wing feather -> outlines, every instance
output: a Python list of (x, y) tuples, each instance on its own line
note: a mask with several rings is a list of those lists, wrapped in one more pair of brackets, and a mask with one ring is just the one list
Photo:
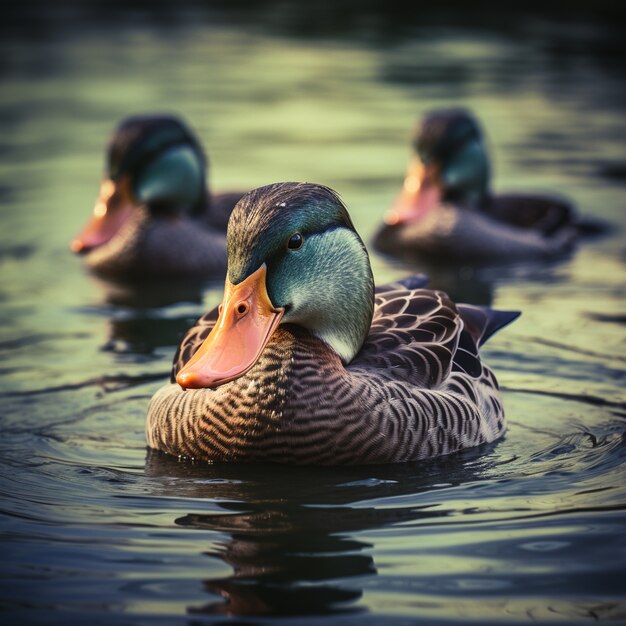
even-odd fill
[(386, 371), (390, 378), (430, 388), (439, 386), (449, 374), (463, 325), (455, 305), (444, 292), (421, 289), (407, 289), (396, 283), (379, 288), (376, 295), (375, 308), (371, 329), (365, 344), (350, 365), (351, 369), (374, 369), (383, 375)]

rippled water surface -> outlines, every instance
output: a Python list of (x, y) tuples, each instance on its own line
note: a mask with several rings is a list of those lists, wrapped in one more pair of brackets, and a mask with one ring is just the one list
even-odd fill
[[(71, 11), (7, 28), (2, 41), (0, 108), (0, 471), (2, 540), (0, 618), (11, 624), (310, 624), (482, 624), (626, 622), (625, 342), (624, 323), (626, 85), (623, 78), (623, 37), (606, 22), (523, 19), (506, 30), (488, 25), (392, 24), (379, 32), (376, 21), (362, 20), (356, 35), (296, 36), (276, 2), (273, 26), (219, 20), (211, 13), (182, 13), (155, 21), (127, 11), (106, 19)], [(585, 242), (570, 257), (548, 266), (454, 272), (399, 264), (370, 253), (376, 281), (384, 282), (415, 271), (429, 271), (433, 286), (446, 288), (458, 299), (523, 311), (522, 317), (488, 343), (483, 354), (501, 382), (510, 428), (499, 443), (433, 462), (395, 466), (333, 469), (201, 465), (146, 452), (143, 428), (148, 399), (165, 380), (178, 339), (197, 316), (220, 300), (220, 285), (162, 285), (138, 291), (93, 279), (66, 247), (90, 211), (102, 173), (104, 139), (122, 116), (143, 110), (173, 111), (183, 116), (200, 134), (211, 160), (210, 181), (214, 190), (245, 189), (283, 179), (327, 183), (342, 195), (362, 236), (368, 241), (402, 182), (411, 127), (425, 109), (453, 105), (468, 105), (480, 116), (490, 140), (496, 189), (555, 191), (574, 199), (581, 212), (610, 224), (610, 234)]]

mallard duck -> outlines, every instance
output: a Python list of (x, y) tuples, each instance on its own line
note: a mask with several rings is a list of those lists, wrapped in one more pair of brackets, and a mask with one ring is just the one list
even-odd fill
[(511, 193), (494, 195), (490, 190), (490, 163), (482, 131), (471, 112), (461, 109), (434, 111), (426, 114), (417, 127), (413, 142), (414, 155), (410, 162), (402, 190), (385, 217), (385, 222), (375, 235), (372, 245), (380, 251), (393, 254), (432, 257), (457, 264), (501, 262), (552, 257), (564, 253), (572, 247), (578, 233), (578, 218), (572, 204), (561, 197)]
[(519, 315), (466, 305), (455, 305), (445, 293), (423, 288), (423, 276), (375, 288), (368, 254), (339, 195), (325, 186), (302, 183), (278, 183), (250, 191), (237, 204), (230, 219), (227, 235), (229, 257), (223, 304), (200, 319), (185, 336), (175, 356), (171, 382), (156, 392), (149, 405), (146, 428), (148, 446), (165, 452), (206, 461), (267, 461), (298, 464), (366, 464), (400, 462), (442, 455), (498, 439), (505, 430), (504, 414), (494, 373), (479, 359), (478, 349), (489, 336)]
[(112, 136), (108, 148), (106, 171), (91, 219), (71, 243), (73, 252), (85, 254), (88, 267), (100, 274), (118, 277), (141, 276), (182, 276), (222, 274), (226, 267), (225, 231), (231, 209), (244, 192), (210, 195), (206, 185), (206, 159), (199, 141), (179, 118), (165, 115), (143, 115), (129, 117), (122, 121)]

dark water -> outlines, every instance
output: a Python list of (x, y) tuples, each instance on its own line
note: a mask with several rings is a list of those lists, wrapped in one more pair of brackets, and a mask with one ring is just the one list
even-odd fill
[[(0, 103), (0, 471), (2, 548), (0, 618), (6, 624), (411, 624), (626, 623), (625, 336), (624, 329), (626, 126), (623, 35), (610, 20), (587, 14), (556, 16), (479, 14), (455, 20), (440, 11), (429, 22), (390, 13), (336, 13), (324, 2), (300, 15), (290, 3), (272, 3), (266, 12), (250, 1), (245, 15), (168, 9), (147, 17), (139, 11), (84, 11), (79, 3), (42, 15), (37, 9), (3, 26)], [(559, 192), (572, 198), (584, 213), (611, 224), (609, 235), (586, 242), (571, 257), (549, 266), (453, 273), (434, 268), (402, 266), (371, 253), (378, 283), (423, 269), (458, 298), (523, 311), (522, 318), (491, 341), (483, 353), (501, 380), (510, 428), (504, 441), (435, 462), (371, 468), (208, 467), (146, 453), (143, 429), (148, 399), (165, 380), (178, 338), (197, 316), (220, 300), (220, 285), (160, 285), (138, 291), (94, 280), (66, 247), (87, 216), (99, 185), (105, 137), (122, 116), (150, 109), (182, 114), (200, 134), (212, 161), (210, 180), (215, 190), (251, 187), (284, 179), (325, 183), (341, 193), (366, 241), (400, 186), (408, 154), (408, 135), (418, 116), (428, 108), (461, 104), (476, 110), (490, 138), (496, 188)]]

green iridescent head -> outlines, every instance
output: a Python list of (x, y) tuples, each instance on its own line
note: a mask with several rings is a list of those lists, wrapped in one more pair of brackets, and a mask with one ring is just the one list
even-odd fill
[(239, 284), (265, 263), (267, 270), (267, 291), (273, 306), (285, 308), (283, 322), (302, 326), (331, 346), (345, 362), (350, 361), (359, 350), (369, 330), (373, 313), (374, 285), (368, 254), (362, 241), (356, 232), (346, 208), (337, 194), (327, 187), (305, 183), (278, 183), (253, 190), (245, 195), (232, 211), (227, 234), (228, 256), (228, 277), (231, 283)]
[(439, 171), (439, 176), (443, 189), (443, 200), (465, 202), (471, 204), (478, 204), (484, 201), (489, 189), (490, 171), (489, 159), (480, 126), (474, 116), (464, 109), (450, 109), (430, 112), (425, 115), (416, 130), (413, 142), (414, 150), (425, 166), (436, 165)]
[(207, 161), (199, 142), (190, 130), (177, 117), (164, 115), (143, 115), (128, 117), (120, 124), (109, 143), (107, 165), (109, 177), (116, 183), (124, 177), (130, 178), (130, 188), (135, 200), (155, 210), (164, 209), (193, 213), (201, 210), (206, 196), (206, 177)]

